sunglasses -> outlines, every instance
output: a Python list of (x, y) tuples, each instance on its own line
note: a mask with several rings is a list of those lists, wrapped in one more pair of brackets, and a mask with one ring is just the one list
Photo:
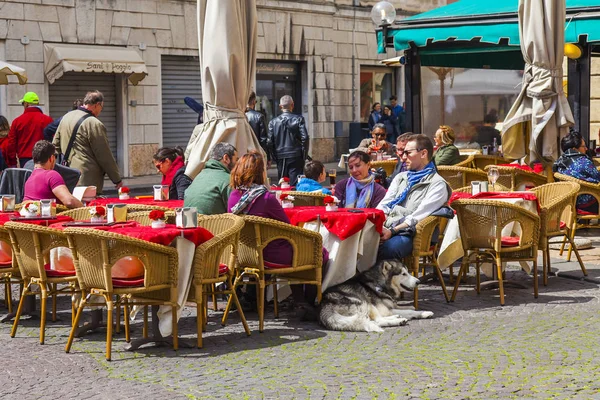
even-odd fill
[(160, 169), (162, 165), (162, 164), (165, 160), (164, 159), (159, 161), (158, 161), (154, 164), (157, 170), (161, 170)]
[(415, 151), (422, 151), (419, 149), (409, 149), (411, 150), (406, 150), (399, 154), (404, 157), (404, 156), (408, 157), (409, 156)]

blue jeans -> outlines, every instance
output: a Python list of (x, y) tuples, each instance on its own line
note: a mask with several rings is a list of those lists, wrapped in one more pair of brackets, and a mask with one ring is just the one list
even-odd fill
[(411, 254), (413, 247), (413, 238), (409, 236), (402, 236), (398, 235), (392, 237), (383, 243), (379, 248), (378, 256), (378, 260), (389, 260), (394, 259), (399, 260)]

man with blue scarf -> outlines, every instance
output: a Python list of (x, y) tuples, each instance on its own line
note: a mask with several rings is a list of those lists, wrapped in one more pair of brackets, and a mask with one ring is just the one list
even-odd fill
[(378, 256), (380, 260), (391, 259), (400, 259), (411, 254), (413, 245), (413, 236), (417, 223), (432, 214), (446, 204), (452, 192), (446, 181), (439, 175), (431, 159), (433, 152), (433, 144), (427, 136), (420, 134), (416, 134), (409, 137), (402, 155), (402, 159), (406, 164), (408, 170), (399, 174), (394, 178), (386, 195), (376, 208), (383, 210), (386, 216)]

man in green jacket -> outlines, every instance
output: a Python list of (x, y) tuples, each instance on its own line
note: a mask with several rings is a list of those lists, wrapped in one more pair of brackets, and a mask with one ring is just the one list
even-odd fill
[(184, 194), (184, 207), (196, 207), (199, 214), (210, 215), (225, 213), (227, 212), (228, 199), (231, 192), (230, 181), (230, 172), (235, 165), (238, 159), (238, 155), (234, 146), (228, 143), (219, 143), (212, 149), (211, 158), (206, 163), (204, 169), (195, 178)]
[[(81, 176), (78, 185), (83, 186), (96, 186), (98, 195), (102, 193), (105, 173), (118, 188), (122, 186), (121, 177), (118, 166), (110, 149), (104, 124), (97, 118), (103, 109), (104, 98), (102, 93), (98, 91), (87, 92), (87, 94), (83, 101), (84, 105), (64, 115), (54, 136), (53, 143), (59, 153), (66, 154), (73, 131), (78, 122), (83, 120), (78, 129), (68, 156), (69, 167), (81, 170)], [(87, 118), (82, 120), (84, 116)]]

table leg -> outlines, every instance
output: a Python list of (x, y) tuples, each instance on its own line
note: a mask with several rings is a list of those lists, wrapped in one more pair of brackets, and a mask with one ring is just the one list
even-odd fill
[(102, 309), (92, 309), (91, 312), (91, 318), (92, 318), (91, 322), (86, 322), (80, 327), (76, 329), (74, 337), (78, 338), (83, 336), (89, 333), (94, 331), (99, 328), (104, 327), (102, 323)]
[[(37, 318), (38, 316), (34, 314), (36, 309), (35, 302), (35, 296), (26, 296), (23, 306), (23, 310), (21, 316), (28, 316), (31, 318)], [(15, 318), (16, 314), (16, 309), (0, 319), (0, 322), (9, 322)]]
[[(138, 349), (142, 346), (149, 343), (155, 343), (155, 346), (161, 347), (166, 345), (171, 346), (173, 345), (173, 336), (163, 337), (160, 332), (159, 327), (158, 312), (159, 306), (154, 304), (151, 308), (152, 321), (151, 322), (151, 336), (146, 338), (133, 339), (126, 348), (127, 351), (134, 351)], [(179, 347), (188, 348), (195, 348), (196, 344), (195, 340), (192, 342), (180, 339), (179, 337)]]

